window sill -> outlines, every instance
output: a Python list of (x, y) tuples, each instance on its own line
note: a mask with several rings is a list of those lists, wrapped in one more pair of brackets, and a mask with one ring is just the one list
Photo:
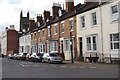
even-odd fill
[(58, 34), (53, 34), (56, 35)]
[(73, 30), (69, 31), (71, 32), (75, 31)]
[(92, 27), (90, 28), (94, 28), (98, 26), (99, 25), (92, 25)]
[(64, 34), (64, 32), (60, 33), (63, 34)]
[(120, 22), (119, 21), (119, 19), (115, 20), (111, 20), (110, 24), (111, 22), (111, 24), (116, 23)]
[(87, 28), (81, 28), (81, 30), (85, 30)]

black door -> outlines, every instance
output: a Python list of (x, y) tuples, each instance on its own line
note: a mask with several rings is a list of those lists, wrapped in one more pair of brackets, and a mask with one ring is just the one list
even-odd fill
[(80, 56), (83, 57), (83, 47), (82, 38), (83, 37), (79, 38), (79, 44), (80, 52)]

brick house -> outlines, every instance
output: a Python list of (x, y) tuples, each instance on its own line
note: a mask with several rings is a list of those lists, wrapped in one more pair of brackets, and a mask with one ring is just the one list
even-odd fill
[(1, 43), (2, 49), (1, 47), (2, 51), (1, 53), (7, 56), (7, 55), (17, 53), (19, 51), (19, 47), (18, 38), (19, 37), (18, 32), (14, 29), (14, 25), (10, 25), (10, 29), (6, 28), (6, 31), (2, 33), (1, 37), (2, 45)]
[[(50, 16), (50, 12), (48, 11), (44, 11), (44, 17), (43, 24), (39, 24), (36, 28), (33, 29), (31, 33), (31, 37), (32, 41), (31, 40), (31, 45), (35, 45), (31, 48), (34, 50), (36, 50), (32, 52), (47, 53), (58, 53), (66, 60), (70, 60), (71, 58), (70, 43), (69, 45), (70, 41), (70, 32), (72, 37), (72, 43), (74, 44), (72, 44), (74, 59), (77, 58), (77, 45), (76, 32), (77, 34), (76, 29), (76, 12), (77, 8), (81, 7), (81, 4), (80, 4), (76, 6), (74, 6), (74, 0), (73, 2), (69, 2), (66, 0), (66, 11), (64, 10), (62, 10), (61, 5), (56, 3), (53, 3), (52, 12), (52, 17)], [(38, 22), (39, 21), (35, 22), (38, 23)]]

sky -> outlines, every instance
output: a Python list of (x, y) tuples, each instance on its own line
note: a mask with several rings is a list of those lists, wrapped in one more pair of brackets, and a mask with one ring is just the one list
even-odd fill
[[(60, 3), (61, 5), (65, 4), (65, 0), (0, 0), (0, 36), (2, 32), (5, 31), (5, 27), (9, 27), (11, 25), (15, 25), (15, 29), (18, 30), (19, 30), (19, 26), (20, 16), (21, 9), (23, 12), (23, 16), (26, 17), (27, 15), (28, 10), (30, 13), (30, 18), (36, 18), (36, 14), (43, 14), (43, 11), (46, 10), (53, 12), (52, 11), (52, 7), (53, 3)], [(84, 0), (74, 0), (75, 4), (76, 5), (80, 3), (83, 3)]]

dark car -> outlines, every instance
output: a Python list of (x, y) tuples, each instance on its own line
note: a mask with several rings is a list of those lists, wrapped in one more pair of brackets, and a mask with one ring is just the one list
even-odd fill
[(42, 62), (42, 58), (43, 54), (39, 53), (33, 53), (30, 58), (31, 61), (39, 62), (37, 61)]
[(4, 55), (2, 54), (0, 54), (0, 58), (4, 58)]
[(27, 59), (26, 58), (26, 55), (29, 53), (24, 53), (22, 54), (20, 59), (23, 60)]

